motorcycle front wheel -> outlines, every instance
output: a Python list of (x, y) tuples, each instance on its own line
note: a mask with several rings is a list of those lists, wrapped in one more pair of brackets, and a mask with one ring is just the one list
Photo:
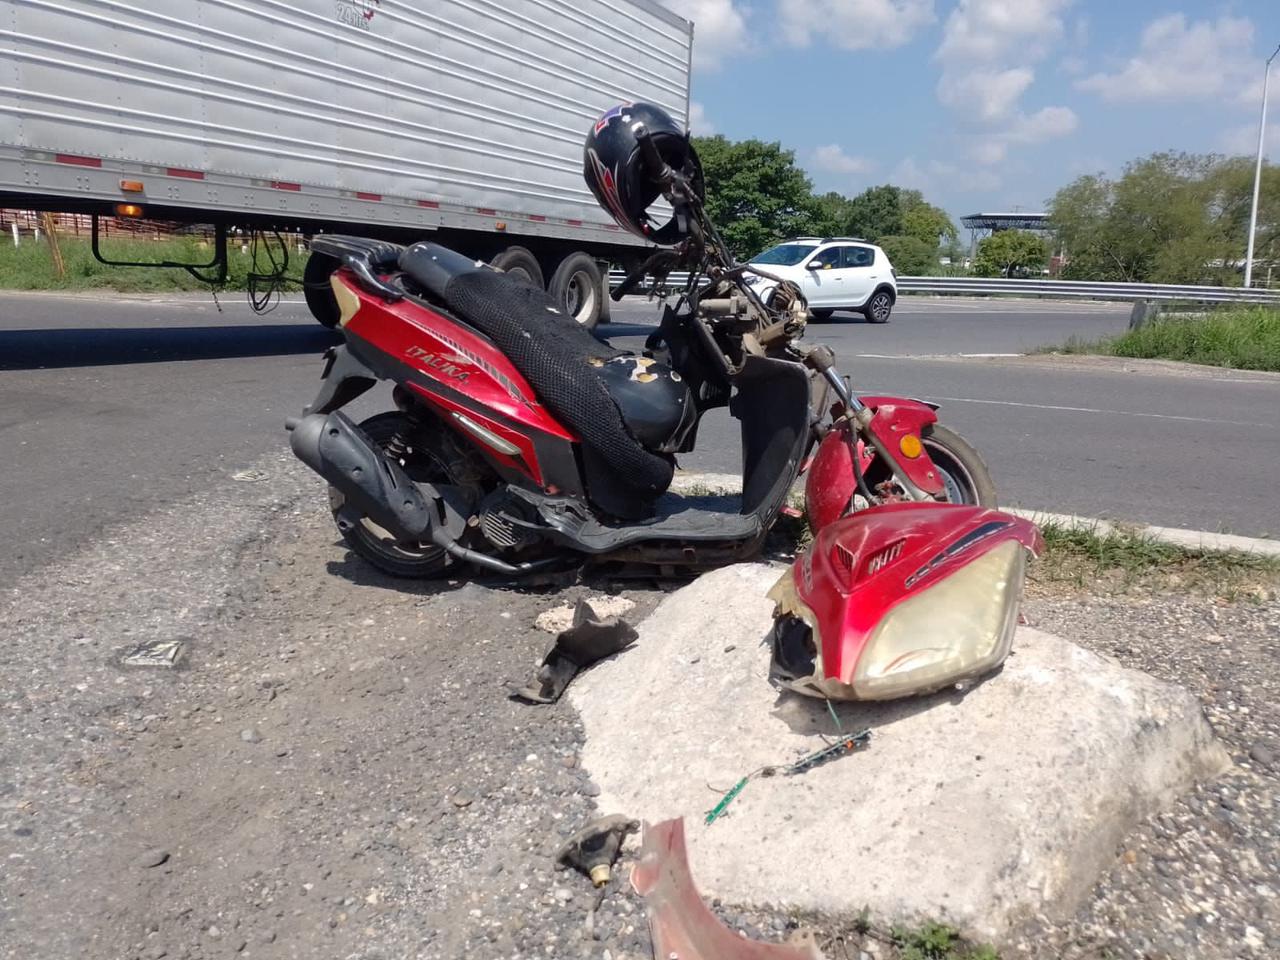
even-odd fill
[[(491, 472), (482, 460), (459, 447), (445, 428), (435, 420), (417, 420), (397, 410), (373, 416), (359, 424), (359, 428), (381, 449), (395, 458), (415, 482), (454, 484), (473, 490), (476, 502), (483, 496)], [(461, 563), (436, 545), (399, 542), (386, 530), (365, 516), (357, 522), (345, 525), (339, 522), (339, 530), (348, 547), (361, 558), (385, 573), (402, 578), (438, 578), (455, 569)], [(345, 502), (342, 492), (329, 487), (330, 505), (336, 520)]]
[[(921, 430), (921, 441), (936, 468), (942, 476), (946, 502), (995, 508), (998, 504), (995, 486), (989, 470), (977, 451), (957, 433), (939, 424), (931, 424)], [(887, 478), (882, 468), (873, 463), (868, 472), (868, 481), (873, 489)]]

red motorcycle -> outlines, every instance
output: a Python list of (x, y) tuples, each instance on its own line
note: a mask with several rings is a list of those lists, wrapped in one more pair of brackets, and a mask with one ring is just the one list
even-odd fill
[[(328, 352), (322, 389), (301, 418), (289, 422), (292, 451), (329, 483), (335, 522), (352, 550), (389, 574), (438, 577), (464, 563), (512, 577), (593, 558), (703, 568), (745, 558), (757, 553), (802, 469), (809, 466), (808, 509), (815, 529), (854, 509), (891, 501), (946, 501), (994, 506), (994, 489), (984, 464), (968, 444), (938, 425), (934, 406), (911, 399), (855, 396), (835, 369), (830, 349), (799, 344), (809, 312), (797, 287), (781, 281), (764, 302), (744, 279), (748, 273), (768, 274), (734, 259), (705, 214), (701, 169), (687, 134), (656, 106), (630, 103), (607, 112), (593, 127), (585, 148), (584, 174), (601, 205), (623, 226), (660, 246), (613, 294), (617, 300), (651, 273), (659, 283), (675, 268), (689, 271), (689, 281), (639, 355), (614, 349), (560, 311), (543, 292), (431, 241), (407, 246), (342, 236), (317, 236), (311, 248), (342, 263), (330, 279), (345, 343)], [(668, 493), (677, 454), (693, 449), (701, 415), (724, 405), (740, 423), (743, 458), (742, 495), (735, 511)], [(355, 425), (340, 409), (381, 380), (393, 380), (395, 409)], [(670, 221), (658, 227), (648, 211), (661, 195), (672, 207)]]

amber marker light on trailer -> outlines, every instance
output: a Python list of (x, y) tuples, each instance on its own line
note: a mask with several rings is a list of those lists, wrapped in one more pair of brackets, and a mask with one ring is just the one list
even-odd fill
[(124, 218), (142, 218), (144, 213), (143, 207), (137, 204), (123, 203), (115, 206), (116, 216)]
[(142, 181), (130, 180), (120, 180), (120, 191), (128, 193), (143, 193), (145, 188)]

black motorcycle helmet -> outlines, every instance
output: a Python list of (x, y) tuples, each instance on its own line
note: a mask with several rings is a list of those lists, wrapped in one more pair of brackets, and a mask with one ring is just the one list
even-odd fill
[(701, 167), (688, 135), (663, 109), (648, 103), (627, 103), (611, 108), (594, 123), (584, 146), (584, 177), (600, 205), (622, 227), (648, 241), (663, 245), (679, 242), (684, 232), (676, 217), (661, 227), (656, 227), (646, 210), (661, 195), (661, 188), (643, 159), (638, 134), (647, 132), (664, 162), (684, 178), (700, 201), (705, 197)]

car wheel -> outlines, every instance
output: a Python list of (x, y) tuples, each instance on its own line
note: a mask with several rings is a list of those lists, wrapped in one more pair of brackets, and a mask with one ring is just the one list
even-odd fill
[(878, 290), (871, 298), (862, 312), (871, 323), (881, 324), (888, 322), (894, 305), (893, 295), (888, 290)]
[(831, 309), (820, 309), (810, 308), (810, 312), (812, 319), (816, 322), (827, 322), (832, 316), (834, 311)]

